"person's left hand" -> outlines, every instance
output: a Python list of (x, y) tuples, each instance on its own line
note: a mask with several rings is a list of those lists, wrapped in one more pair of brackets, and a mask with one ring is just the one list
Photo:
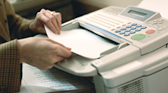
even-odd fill
[(44, 28), (44, 24), (45, 25), (52, 31), (57, 34), (60, 34), (61, 30), (61, 20), (62, 22), (61, 14), (56, 12), (51, 13), (53, 12), (52, 11), (43, 9), (39, 12), (38, 12), (33, 22), (29, 25), (29, 29), (35, 32), (42, 33), (46, 33)]

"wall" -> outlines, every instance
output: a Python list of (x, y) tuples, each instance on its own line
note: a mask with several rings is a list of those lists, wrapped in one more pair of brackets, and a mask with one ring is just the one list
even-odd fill
[(30, 19), (34, 19), (34, 16), (35, 18), (37, 12), (39, 12), (42, 8), (51, 10), (51, 11), (55, 10), (53, 11), (60, 12), (62, 15), (62, 22), (64, 22), (72, 19), (73, 18), (74, 18), (73, 8), (72, 5), (72, 1), (74, 0), (7, 0), (11, 2), (10, 3), (14, 6), (16, 13), (26, 18)]
[(111, 5), (114, 6), (127, 7), (129, 5), (135, 5), (135, 6), (139, 4), (142, 0), (76, 0), (78, 1), (90, 4), (96, 6), (103, 7)]
[(73, 3), (74, 10), (73, 8), (75, 15), (75, 17), (79, 17), (80, 16), (94, 11), (100, 9), (104, 7), (111, 6), (113, 6), (126, 7), (130, 5), (134, 5), (135, 6), (139, 4), (142, 0), (74, 0), (74, 5)]

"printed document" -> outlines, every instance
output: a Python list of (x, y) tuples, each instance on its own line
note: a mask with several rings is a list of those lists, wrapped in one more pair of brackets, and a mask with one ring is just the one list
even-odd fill
[(94, 85), (88, 78), (82, 77), (78, 77), (62, 71), (56, 68), (52, 68), (52, 69), (46, 71), (42, 71), (37, 68), (32, 66), (25, 63), (23, 65), (23, 76), (21, 90), (19, 93), (45, 93), (50, 92), (67, 91), (71, 90), (86, 89), (94, 89)]

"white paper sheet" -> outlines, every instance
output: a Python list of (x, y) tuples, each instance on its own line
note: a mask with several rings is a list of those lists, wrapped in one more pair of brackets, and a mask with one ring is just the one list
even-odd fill
[(142, 0), (142, 2), (137, 6), (143, 8), (157, 12), (158, 12), (162, 15), (161, 16), (168, 19), (168, 10), (167, 12), (168, 6), (168, 0)]
[(86, 30), (82, 29), (75, 29), (67, 31), (61, 31), (61, 35), (54, 34), (52, 31), (45, 26), (46, 31), (49, 38), (66, 46), (72, 48), (72, 52), (73, 52), (84, 57), (92, 59), (99, 58), (101, 53), (105, 51), (114, 47), (115, 45), (99, 36), (96, 35)]
[(73, 90), (94, 88), (94, 86), (92, 82), (87, 79), (83, 77), (78, 77), (67, 73), (60, 70), (56, 68), (52, 68), (52, 69), (46, 71), (42, 71), (35, 67), (29, 65), (25, 63), (23, 65), (23, 78), (22, 82), (21, 91), (18, 93), (44, 93), (60, 91), (64, 91)]

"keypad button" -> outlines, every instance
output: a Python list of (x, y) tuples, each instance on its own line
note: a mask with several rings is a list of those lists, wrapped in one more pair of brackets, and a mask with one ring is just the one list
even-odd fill
[(155, 28), (158, 28), (158, 26), (156, 25), (152, 26)]
[(152, 29), (148, 30), (144, 33), (151, 34), (155, 32), (156, 31)]
[(139, 24), (135, 27), (140, 27), (143, 26)]
[(125, 33), (124, 36), (129, 36), (131, 34), (129, 33)]
[(160, 21), (164, 21), (162, 18)]
[(112, 27), (111, 31), (115, 31), (114, 27), (113, 29)]
[(158, 28), (159, 31), (162, 31), (164, 29), (162, 28)]
[(129, 26), (126, 26), (126, 28), (131, 28), (131, 25), (127, 25)]
[(130, 29), (126, 29), (125, 32), (130, 32), (132, 30)]
[(130, 34), (133, 34), (137, 31), (130, 31)]
[(163, 21), (159, 21), (159, 24), (163, 24)]
[(137, 35), (133, 35), (131, 38), (131, 39), (136, 40), (140, 40), (146, 37), (146, 35), (144, 34), (136, 34)]
[(117, 26), (117, 28), (122, 28), (119, 26)]
[(121, 28), (121, 30), (126, 30), (126, 28)]
[(146, 26), (142, 26), (141, 29), (146, 29), (148, 27)]
[(159, 22), (163, 22), (165, 20), (159, 20)]
[(137, 24), (138, 23), (133, 23), (132, 26), (136, 26)]
[(154, 20), (153, 22), (158, 22), (158, 20)]
[(129, 24), (131, 24), (131, 22), (126, 23)]
[(120, 31), (121, 30), (116, 30), (115, 33), (119, 33)]
[(141, 31), (141, 28), (138, 28), (134, 31), (138, 32)]
[(158, 20), (154, 20), (153, 23), (156, 24), (158, 23)]
[(125, 33), (126, 32), (122, 31), (118, 34), (122, 35), (125, 34)]
[[(132, 24), (126, 24), (128, 25), (123, 24), (122, 26), (124, 27), (122, 27), (116, 26), (118, 30), (113, 30), (116, 32), (114, 33), (119, 33), (120, 35), (129, 36), (131, 35), (129, 34), (135, 34), (137, 32), (141, 31), (142, 29), (146, 29), (147, 27), (148, 26), (144, 26), (140, 24), (134, 23), (130, 23)], [(137, 34), (139, 35), (136, 35), (132, 37), (131, 38), (131, 39), (136, 40), (140, 39), (145, 37), (145, 35), (141, 34)], [(123, 26), (123, 25), (124, 25), (125, 26)], [(147, 32), (148, 32), (148, 31), (147, 30)]]
[(154, 21), (154, 24), (158, 24), (157, 20), (155, 23)]
[(131, 30), (135, 30), (137, 28), (135, 27), (131, 27)]
[(126, 24), (122, 24), (122, 26), (126, 26)]

